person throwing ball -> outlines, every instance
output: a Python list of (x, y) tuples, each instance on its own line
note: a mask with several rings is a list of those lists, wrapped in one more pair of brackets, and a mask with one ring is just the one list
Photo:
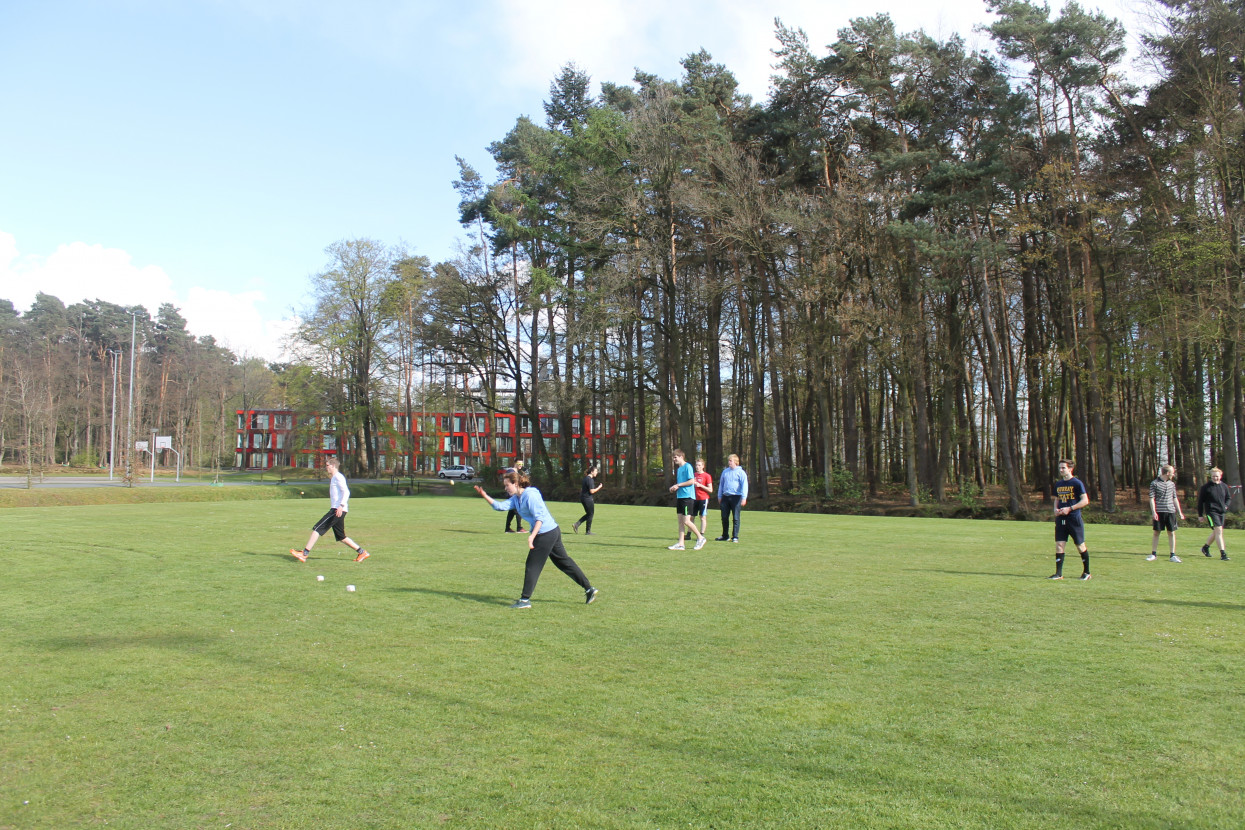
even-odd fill
[(331, 457), (326, 460), (326, 468), (331, 477), (329, 494), (331, 506), (329, 511), (313, 526), (308, 543), (303, 550), (291, 549), (289, 553), (304, 563), (319, 538), (331, 528), (337, 541), (346, 545), (357, 552), (355, 562), (361, 562), (369, 557), (368, 552), (346, 535), (345, 526), (345, 516), (348, 511), (348, 502), (350, 491), (345, 478), (339, 469), (339, 463), (336, 457)]
[(529, 524), (530, 532), (528, 539), (529, 552), (526, 560), (524, 584), (520, 598), (511, 605), (512, 609), (531, 609), (530, 599), (546, 561), (552, 559), (555, 566), (585, 590), (585, 603), (592, 603), (599, 593), (572, 558), (568, 555), (562, 542), (560, 529), (547, 508), (539, 491), (530, 487), (530, 479), (521, 471), (507, 471), (502, 478), (508, 499), (495, 501), (479, 484), (474, 489), (497, 511), (516, 510)]

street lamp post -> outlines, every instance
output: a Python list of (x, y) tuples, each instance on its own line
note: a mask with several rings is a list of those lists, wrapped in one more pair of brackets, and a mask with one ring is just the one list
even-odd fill
[(132, 312), (132, 328), (130, 370), (129, 403), (129, 413), (127, 418), (126, 461), (126, 471), (125, 480), (128, 486), (133, 486), (133, 470), (132, 466), (133, 446), (133, 409), (134, 387), (135, 357), (136, 325), (136, 314)]
[(112, 481), (114, 477), (115, 447), (116, 393), (119, 359), (122, 354), (121, 350), (108, 349), (107, 352), (112, 356), (113, 364), (112, 402), (111, 413), (110, 440), (109, 465), (109, 480)]

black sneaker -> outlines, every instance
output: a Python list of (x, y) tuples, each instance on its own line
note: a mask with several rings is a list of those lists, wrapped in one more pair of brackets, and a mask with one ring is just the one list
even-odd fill
[(715, 541), (723, 542), (729, 540), (729, 537), (728, 537), (724, 535), (715, 538)]
[(590, 604), (596, 599), (599, 592), (595, 587), (591, 587), (585, 591), (586, 598), (585, 600), (586, 604)]
[(1226, 551), (1222, 551), (1220, 557), (1221, 561), (1230, 561), (1230, 557), (1226, 554)]
[(1211, 557), (1211, 553), (1210, 550), (1209, 545), (1202, 545), (1201, 552), (1207, 557)]
[(1046, 578), (1049, 580), (1062, 580), (1063, 576), (1060, 574), (1054, 574)]
[(521, 598), (513, 603), (510, 607), (510, 609), (518, 610), (527, 609), (531, 609), (532, 606), (530, 600)]
[(1078, 578), (1083, 581), (1087, 581), (1092, 578), (1092, 574), (1085, 572)]

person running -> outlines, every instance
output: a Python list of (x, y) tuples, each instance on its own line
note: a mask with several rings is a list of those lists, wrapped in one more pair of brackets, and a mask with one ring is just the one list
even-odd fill
[(1062, 480), (1056, 483), (1055, 492), (1056, 500), (1054, 510), (1056, 517), (1055, 537), (1056, 541), (1056, 572), (1047, 579), (1063, 580), (1062, 573), (1066, 542), (1070, 537), (1078, 547), (1083, 564), (1083, 571), (1080, 580), (1091, 580), (1088, 550), (1084, 541), (1085, 533), (1081, 510), (1088, 505), (1089, 501), (1086, 489), (1081, 481), (1073, 476), (1074, 462), (1066, 459), (1060, 461), (1057, 467)]
[[(516, 510), (511, 509), (507, 512), (505, 530), (506, 533), (520, 532), (524, 531), (522, 520)], [(517, 460), (514, 467), (507, 468), (503, 473), (522, 472), (524, 467), (524, 462), (521, 460)], [(512, 519), (517, 525), (517, 530), (511, 530)]]
[(560, 529), (547, 508), (539, 490), (530, 486), (530, 479), (521, 471), (512, 471), (503, 475), (503, 483), (509, 498), (500, 501), (492, 499), (478, 484), (474, 489), (497, 511), (515, 510), (529, 522), (530, 531), (524, 581), (521, 596), (511, 605), (510, 609), (531, 609), (530, 599), (546, 561), (552, 559), (554, 565), (585, 590), (585, 603), (591, 603), (596, 599), (598, 592), (575, 562), (567, 553), (562, 541)]
[(1181, 521), (1185, 519), (1179, 498), (1175, 481), (1176, 471), (1173, 465), (1162, 465), (1158, 476), (1150, 483), (1150, 501), (1153, 523), (1152, 551), (1146, 561), (1154, 561), (1157, 557), (1158, 542), (1162, 531), (1167, 530), (1171, 562), (1178, 563), (1182, 561), (1176, 554), (1176, 531), (1178, 527), (1177, 512)]
[(713, 480), (711, 475), (705, 471), (705, 460), (697, 458), (694, 467), (694, 499), (692, 513), (693, 524), (699, 516), (701, 535), (707, 537), (707, 508), (709, 499), (713, 489)]
[(1208, 481), (1200, 488), (1197, 501), (1198, 519), (1200, 523), (1205, 518), (1210, 524), (1211, 532), (1201, 549), (1203, 554), (1208, 557), (1212, 555), (1210, 545), (1217, 542), (1222, 561), (1229, 561), (1224, 540), (1224, 526), (1227, 509), (1234, 492), (1241, 490), (1240, 486), (1229, 486), (1222, 482), (1222, 469), (1215, 467), (1209, 471)]
[(368, 552), (346, 535), (345, 520), (350, 492), (345, 476), (339, 471), (339, 462), (336, 457), (329, 457), (326, 461), (326, 468), (330, 475), (329, 496), (331, 505), (329, 510), (313, 527), (307, 544), (303, 550), (291, 549), (289, 553), (304, 563), (319, 538), (331, 528), (337, 541), (346, 545), (357, 552), (354, 562), (361, 562), (370, 557)]
[[(721, 471), (718, 487), (718, 499), (721, 512), (722, 534), (715, 541), (730, 541), (738, 544), (741, 519), (741, 508), (746, 505), (749, 490), (747, 473), (739, 466), (739, 456), (731, 453), (728, 457), (727, 466)], [(732, 515), (734, 526), (733, 533), (728, 536)]]
[(585, 526), (585, 535), (594, 535), (591, 529), (595, 511), (594, 496), (604, 485), (595, 483), (595, 477), (600, 474), (599, 465), (594, 463), (589, 467), (581, 486), (580, 500), (585, 512), (583, 516), (572, 525), (573, 531), (578, 534), (578, 529), (581, 524)]
[(676, 450), (670, 454), (674, 461), (674, 483), (670, 487), (670, 492), (674, 493), (675, 529), (674, 544), (665, 550), (687, 550), (683, 546), (683, 534), (689, 531), (696, 534), (696, 544), (693, 550), (699, 550), (705, 546), (705, 534), (701, 533), (692, 522), (692, 503), (695, 499), (696, 479), (696, 471), (692, 469), (692, 465), (687, 463), (687, 457), (682, 450)]

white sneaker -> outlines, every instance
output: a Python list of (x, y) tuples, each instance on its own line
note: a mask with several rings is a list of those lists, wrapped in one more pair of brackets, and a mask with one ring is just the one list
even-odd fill
[(685, 546), (681, 543), (679, 543), (674, 545), (668, 546), (668, 550), (676, 551), (680, 551), (685, 550)]
[(706, 537), (702, 536), (698, 540), (695, 544), (693, 550), (699, 550), (703, 548), (707, 541)]
[(1169, 561), (1176, 563), (1180, 563), (1183, 561), (1179, 557), (1174, 554), (1172, 554)]
[(1152, 553), (1146, 557), (1146, 561), (1154, 561), (1158, 558), (1157, 557), (1156, 555)]

